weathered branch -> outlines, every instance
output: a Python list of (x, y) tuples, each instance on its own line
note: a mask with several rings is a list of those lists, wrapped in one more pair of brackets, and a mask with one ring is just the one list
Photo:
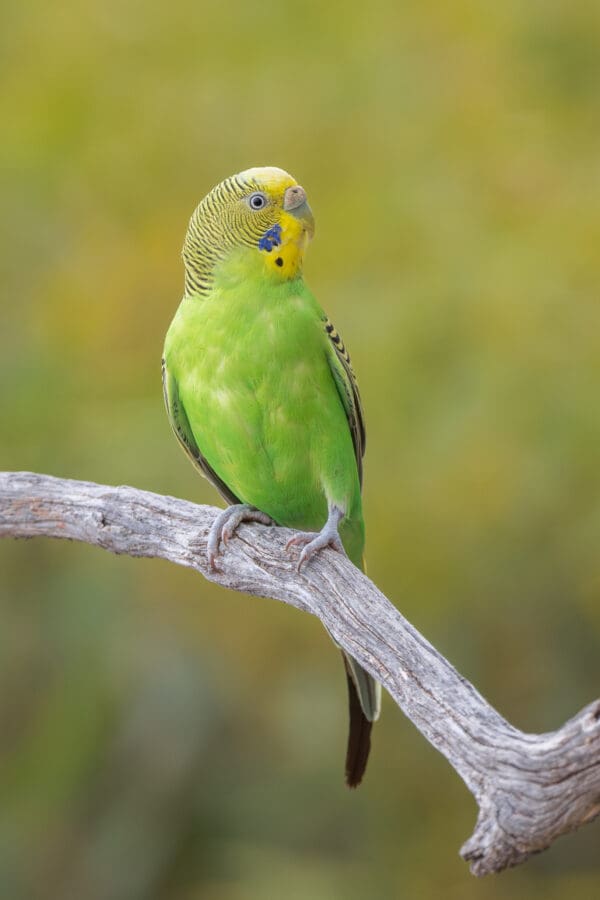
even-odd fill
[(300, 572), (283, 548), (290, 533), (287, 529), (244, 525), (221, 557), (219, 572), (210, 571), (206, 561), (206, 540), (216, 509), (127, 487), (112, 487), (21, 472), (0, 474), (0, 537), (46, 536), (78, 540), (129, 556), (159, 557), (197, 570), (207, 579), (242, 592), (277, 599), (318, 616), (338, 642), (383, 684), (404, 712), (459, 773), (480, 805), (475, 832), (460, 851), (476, 876), (518, 864), (600, 813), (600, 700), (590, 704), (554, 733), (528, 735), (510, 726), (401, 615), (379, 590), (342, 555), (327, 549)]

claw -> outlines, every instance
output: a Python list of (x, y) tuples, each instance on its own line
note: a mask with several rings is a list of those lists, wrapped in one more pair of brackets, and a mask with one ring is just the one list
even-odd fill
[(293, 545), (303, 545), (297, 565), (297, 571), (300, 572), (302, 566), (306, 563), (320, 550), (328, 546), (342, 553), (346, 553), (338, 532), (338, 524), (344, 514), (338, 507), (332, 507), (326, 524), (320, 532), (299, 532), (291, 537), (287, 542), (285, 547), (286, 551)]
[(229, 507), (222, 511), (215, 519), (210, 529), (207, 544), (207, 560), (212, 571), (217, 571), (216, 560), (220, 553), (219, 548), (220, 541), (227, 544), (234, 534), (239, 525), (243, 522), (258, 522), (265, 525), (270, 525), (274, 522), (268, 515), (248, 504), (237, 504)]

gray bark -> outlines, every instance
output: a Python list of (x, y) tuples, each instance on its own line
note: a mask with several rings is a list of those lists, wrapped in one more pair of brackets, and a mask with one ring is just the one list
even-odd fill
[(276, 599), (318, 616), (339, 644), (381, 682), (410, 720), (457, 771), (480, 805), (475, 831), (459, 852), (478, 876), (518, 864), (550, 845), (556, 838), (594, 819), (600, 811), (600, 701), (592, 702), (555, 732), (537, 735), (520, 732), (500, 716), (469, 683), (404, 618), (372, 582), (339, 553), (325, 549), (298, 574), (295, 561), (283, 548), (292, 531), (244, 524), (219, 559), (219, 571), (211, 571), (206, 560), (207, 535), (218, 509), (127, 487), (113, 487), (19, 472), (0, 474), (0, 536), (22, 538), (45, 536), (86, 542), (118, 554), (161, 558), (198, 570), (206, 579), (244, 593)]

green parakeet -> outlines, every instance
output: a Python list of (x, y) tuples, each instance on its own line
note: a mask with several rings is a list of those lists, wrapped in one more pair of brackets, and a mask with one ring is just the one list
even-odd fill
[[(163, 385), (168, 414), (176, 435), (194, 464), (213, 484), (230, 506), (218, 517), (209, 536), (208, 557), (214, 567), (221, 539), (229, 539), (241, 521), (274, 522), (300, 531), (288, 544), (302, 546), (298, 566), (304, 565), (322, 547), (331, 546), (347, 554), (357, 567), (363, 567), (364, 529), (361, 502), (362, 459), (365, 446), (363, 415), (356, 380), (342, 339), (303, 281), (302, 266), (305, 249), (315, 227), (304, 189), (286, 171), (272, 167), (248, 169), (221, 182), (200, 202), (191, 219), (184, 244), (185, 294), (166, 335), (163, 364)], [(343, 653), (349, 690), (350, 723), (345, 780), (350, 787), (360, 784), (369, 753), (371, 726), (380, 713), (380, 686), (355, 661)]]

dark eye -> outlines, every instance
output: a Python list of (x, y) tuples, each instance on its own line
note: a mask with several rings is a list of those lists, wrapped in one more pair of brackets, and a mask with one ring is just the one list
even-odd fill
[(248, 199), (248, 204), (252, 210), (259, 210), (265, 207), (267, 203), (266, 195), (260, 192), (256, 192), (251, 195)]

